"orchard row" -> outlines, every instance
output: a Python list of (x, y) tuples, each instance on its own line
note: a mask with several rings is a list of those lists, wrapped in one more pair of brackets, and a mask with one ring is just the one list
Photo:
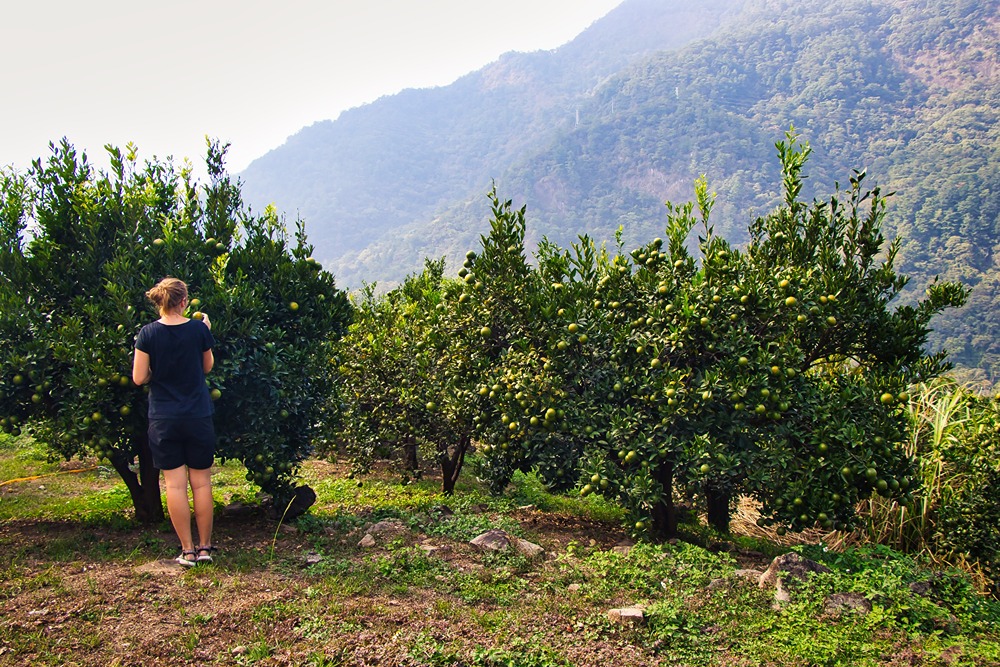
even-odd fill
[(965, 299), (964, 289), (948, 283), (930, 286), (926, 300), (908, 307), (891, 304), (906, 282), (892, 270), (895, 245), (886, 243), (881, 231), (886, 199), (855, 175), (847, 191), (808, 205), (797, 200), (808, 149), (791, 136), (779, 145), (786, 195), (781, 207), (752, 223), (749, 245), (738, 250), (714, 235), (710, 217), (713, 200), (703, 179), (696, 183), (696, 203), (669, 207), (665, 236), (633, 249), (599, 247), (585, 236), (567, 250), (543, 241), (530, 262), (524, 246), (526, 213), (492, 195), (492, 228), (477, 251), (470, 251), (457, 279), (445, 278), (443, 262), (428, 262), (424, 271), (384, 297), (369, 291), (357, 306), (355, 321), (338, 348), (344, 413), (341, 437), (362, 470), (375, 457), (399, 448), (403, 465), (416, 470), (416, 452), (441, 463), (446, 492), (452, 488), (472, 442), (484, 454), (476, 472), (499, 493), (517, 470), (535, 470), (549, 487), (606, 495), (629, 508), (636, 532), (672, 533), (676, 526), (672, 499), (678, 494), (703, 502), (713, 526), (726, 531), (733, 499), (746, 493), (762, 501), (764, 524), (799, 530), (816, 525), (832, 529), (850, 526), (857, 501), (874, 493), (904, 500), (914, 487), (914, 462), (905, 454), (907, 386), (943, 371), (943, 358), (926, 356), (923, 347), (932, 315)]
[(665, 235), (633, 249), (599, 247), (586, 236), (567, 250), (544, 240), (529, 259), (525, 246), (525, 213), (492, 194), (491, 229), (454, 278), (445, 276), (444, 261), (428, 261), (425, 269), (385, 296), (368, 287), (355, 307), (314, 260), (300, 222), (292, 235), (272, 208), (253, 216), (223, 169), (224, 147), (208, 147), (209, 185), (197, 186), (188, 172), (111, 149), (111, 172), (97, 173), (65, 143), (24, 175), (0, 172), (0, 428), (15, 434), (27, 428), (63, 457), (90, 452), (110, 461), (128, 486), (140, 520), (162, 519), (158, 479), (145, 440), (145, 393), (127, 380), (135, 334), (154, 315), (143, 293), (166, 274), (181, 277), (189, 284), (195, 311), (210, 313), (218, 346), (211, 382), (222, 458), (243, 461), (248, 479), (275, 496), (275, 507), (293, 506), (297, 468), (322, 440), (349, 451), (360, 471), (377, 456), (391, 454), (413, 475), (428, 458), (440, 464), (445, 492), (452, 492), (473, 444), (481, 450), (476, 473), (500, 493), (516, 470), (535, 470), (550, 487), (607, 495), (629, 508), (636, 531), (668, 534), (675, 529), (673, 498), (681, 494), (704, 502), (713, 525), (725, 530), (733, 498), (748, 493), (763, 502), (765, 522), (788, 528), (848, 526), (858, 500), (875, 493), (901, 499), (912, 493), (914, 462), (904, 453), (906, 387), (943, 371), (943, 358), (924, 354), (930, 317), (967, 296), (957, 284), (934, 284), (916, 305), (892, 304), (906, 282), (892, 270), (895, 247), (881, 236), (886, 200), (857, 174), (825, 203), (797, 200), (808, 148), (791, 135), (778, 144), (785, 196), (781, 207), (751, 224), (748, 245), (738, 250), (714, 235), (710, 217), (713, 199), (703, 178), (696, 183), (696, 202), (669, 207)]

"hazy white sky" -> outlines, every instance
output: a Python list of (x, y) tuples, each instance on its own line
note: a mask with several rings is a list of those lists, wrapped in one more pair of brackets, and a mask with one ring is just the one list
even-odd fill
[(48, 156), (48, 143), (64, 136), (97, 163), (105, 165), (103, 145), (137, 143), (141, 157), (187, 157), (202, 166), (206, 134), (230, 143), (229, 170), (236, 173), (303, 127), (402, 89), (444, 85), (497, 59), (503, 52), (551, 49), (565, 43), (623, 1), (613, 0), (240, 0), (33, 0), (4, 3), (0, 32), (0, 165), (25, 169), (35, 157)]

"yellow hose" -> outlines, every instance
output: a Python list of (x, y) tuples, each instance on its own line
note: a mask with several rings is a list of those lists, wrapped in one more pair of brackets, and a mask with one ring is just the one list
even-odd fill
[(85, 468), (61, 471), (13, 479), (1, 482), (0, 483), (0, 487), (1, 487), (18, 482), (30, 481), (39, 479), (50, 476), (65, 474), (80, 473), (95, 470), (99, 467), (97, 465)]

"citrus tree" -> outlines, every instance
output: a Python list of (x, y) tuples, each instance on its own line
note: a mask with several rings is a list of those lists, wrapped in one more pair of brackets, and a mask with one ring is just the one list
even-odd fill
[(583, 249), (582, 255), (568, 253), (547, 242), (542, 243), (536, 256), (538, 267), (527, 271), (522, 285), (495, 281), (493, 298), (505, 298), (506, 289), (516, 292), (521, 308), (504, 328), (507, 333), (514, 332), (479, 390), (488, 400), (490, 419), (481, 430), (490, 485), (498, 489), (504, 487), (514, 470), (535, 470), (544, 484), (557, 491), (571, 487), (576, 482), (578, 461), (584, 444), (582, 428), (578, 429), (577, 412), (585, 408), (589, 378), (599, 374), (600, 362), (586, 329), (590, 325), (586, 312), (588, 286), (583, 280), (571, 280), (581, 262), (594, 266), (593, 244), (585, 239), (577, 250)]
[(490, 194), (493, 210), (490, 233), (481, 238), (481, 251), (469, 253), (462, 271), (463, 290), (456, 308), (462, 331), (480, 337), (474, 345), (480, 358), (476, 390), (479, 397), (475, 436), (482, 444), (483, 457), (479, 471), (494, 492), (502, 492), (515, 471), (537, 469), (543, 481), (558, 489), (573, 485), (580, 443), (567, 438), (560, 424), (565, 424), (566, 408), (576, 404), (568, 397), (548, 346), (566, 313), (560, 304), (572, 301), (559, 284), (529, 264), (524, 242), (526, 225), (524, 208), (514, 209), (510, 200), (501, 201), (493, 190)]
[[(562, 286), (542, 286), (540, 275), (529, 266), (524, 250), (524, 210), (514, 210), (510, 201), (499, 201), (494, 190), (489, 195), (493, 210), (490, 232), (482, 237), (480, 250), (469, 252), (456, 280), (443, 278), (444, 263), (428, 261), (423, 273), (408, 277), (402, 286), (378, 298), (370, 286), (362, 296), (350, 333), (341, 342), (339, 353), (346, 409), (341, 438), (359, 470), (366, 468), (374, 456), (402, 448), (405, 474), (417, 466), (411, 451), (440, 464), (445, 493), (451, 493), (473, 439), (481, 443), (485, 456), (479, 471), (495, 491), (503, 490), (514, 470), (538, 468), (544, 480), (566, 489), (574, 483), (580, 443), (565, 438), (555, 426), (567, 404), (563, 381), (538, 351), (538, 341), (546, 341), (564, 310), (550, 299)], [(574, 299), (561, 295), (563, 302), (572, 303)]]
[[(703, 177), (695, 184), (696, 202), (669, 208), (666, 237), (612, 256), (581, 245), (568, 252), (542, 242), (533, 269), (523, 261), (523, 236), (487, 238), (500, 254), (510, 252), (502, 271), (476, 272), (492, 276), (493, 328), (502, 331), (502, 349), (480, 391), (490, 399), (479, 434), (485, 444), (487, 477), (501, 489), (512, 470), (534, 468), (550, 487), (565, 487), (564, 475), (577, 469), (582, 494), (597, 492), (615, 498), (631, 510), (635, 531), (667, 535), (677, 530), (673, 499), (677, 491), (702, 502), (714, 527), (726, 532), (734, 497), (747, 493), (763, 503), (763, 523), (798, 530), (814, 525), (845, 528), (853, 519), (856, 501), (873, 493), (904, 500), (914, 483), (912, 458), (904, 451), (906, 386), (943, 371), (943, 356), (927, 356), (923, 349), (932, 315), (965, 299), (965, 289), (953, 284), (934, 284), (918, 305), (891, 307), (906, 281), (893, 270), (894, 248), (881, 234), (886, 198), (863, 187), (863, 173), (852, 176), (849, 190), (810, 205), (798, 200), (809, 147), (791, 134), (777, 145), (783, 170), (784, 204), (752, 225), (750, 245), (739, 251), (715, 235), (709, 218), (714, 200)], [(689, 238), (701, 226), (696, 244)]]
[[(420, 466), (416, 450), (416, 439), (410, 435), (403, 382), (408, 377), (414, 348), (414, 331), (406, 327), (408, 315), (402, 302), (403, 291), (395, 290), (383, 296), (375, 295), (375, 285), (366, 285), (355, 303), (352, 321), (345, 336), (338, 342), (336, 352), (341, 390), (342, 416), (334, 450), (323, 453), (336, 455), (336, 449), (342, 449), (351, 457), (352, 475), (369, 470), (375, 458), (402, 458), (404, 477), (419, 475)], [(409, 276), (406, 282), (412, 282), (415, 277)]]
[[(695, 202), (668, 208), (666, 240), (654, 239), (626, 253), (620, 239), (614, 255), (583, 238), (566, 251), (543, 239), (530, 263), (525, 248), (525, 213), (490, 193), (494, 215), (479, 252), (470, 252), (456, 282), (426, 272), (379, 306), (362, 343), (383, 355), (356, 361), (359, 375), (376, 368), (385, 378), (357, 390), (368, 402), (358, 411), (403, 427), (392, 439), (432, 441), (438, 433), (466, 448), (470, 436), (482, 444), (481, 474), (494, 492), (502, 492), (514, 471), (534, 470), (548, 487), (565, 490), (576, 481), (585, 495), (596, 491), (629, 507), (635, 532), (664, 536), (676, 532), (675, 495), (682, 494), (702, 503), (714, 528), (726, 532), (734, 498), (748, 494), (762, 502), (762, 523), (796, 531), (814, 525), (841, 529), (853, 522), (856, 502), (875, 493), (905, 502), (914, 484), (914, 462), (905, 449), (907, 387), (945, 370), (944, 355), (927, 356), (923, 348), (934, 314), (964, 301), (967, 291), (957, 284), (931, 284), (924, 300), (912, 305), (893, 305), (907, 281), (892, 268), (896, 249), (881, 233), (887, 200), (857, 172), (826, 201), (801, 202), (800, 195), (809, 148), (791, 132), (777, 146), (782, 168), (784, 202), (751, 225), (749, 245), (737, 250), (715, 235), (710, 219), (714, 200), (703, 177), (695, 183)], [(371, 407), (381, 394), (393, 397), (382, 410)]]
[(345, 410), (340, 435), (342, 444), (351, 456), (355, 472), (366, 472), (375, 457), (380, 455), (402, 461), (404, 478), (420, 474), (422, 460), (434, 461), (441, 469), (443, 493), (452, 494), (472, 442), (480, 397), (475, 393), (481, 365), (480, 327), (471, 328), (457, 306), (467, 300), (458, 281), (444, 278), (444, 260), (428, 261), (422, 273), (409, 276), (400, 287), (378, 297), (371, 286), (366, 288), (356, 310), (355, 321), (338, 347)]
[[(158, 473), (152, 466), (147, 443), (145, 390), (130, 384), (131, 356), (138, 328), (157, 317), (143, 293), (167, 274), (183, 278), (189, 285), (192, 309), (211, 313), (217, 366), (208, 378), (217, 410), (218, 456), (244, 461), (249, 479), (274, 495), (276, 506), (287, 507), (295, 496), (294, 475), (327, 411), (335, 375), (329, 361), (330, 345), (346, 326), (350, 305), (331, 277), (313, 260), (300, 222), (292, 238), (272, 208), (257, 217), (249, 213), (224, 168), (225, 147), (211, 142), (207, 158), (209, 184), (200, 188), (187, 169), (152, 161), (140, 166), (133, 146), (125, 152), (109, 147), (111, 172), (97, 171), (65, 141), (44, 161), (38, 160), (26, 174), (3, 173), (0, 305), (0, 425), (11, 433), (27, 430), (65, 458), (90, 453), (110, 462), (128, 487), (138, 520), (157, 521), (163, 519)], [(303, 492), (298, 509), (310, 502)]]
[(889, 307), (907, 281), (893, 272), (894, 244), (887, 247), (881, 229), (886, 203), (878, 190), (863, 189), (863, 174), (852, 177), (850, 191), (810, 205), (798, 200), (808, 148), (792, 135), (778, 146), (784, 177), (785, 203), (751, 227), (751, 243), (739, 252), (714, 236), (709, 220), (712, 202), (703, 179), (696, 184), (697, 211), (704, 227), (698, 241), (698, 262), (688, 253), (686, 239), (697, 223), (692, 205), (670, 209), (665, 253), (657, 240), (632, 252), (635, 271), (619, 256), (600, 281), (616, 291), (607, 305), (629, 328), (618, 333), (611, 361), (621, 368), (621, 385), (632, 401), (607, 403), (601, 420), (617, 427), (607, 446), (587, 450), (584, 483), (608, 479), (611, 483), (590, 490), (611, 489), (634, 511), (637, 529), (652, 527), (656, 533), (671, 533), (671, 480), (687, 493), (703, 498), (712, 526), (727, 531), (732, 499), (738, 494), (755, 495), (764, 505), (763, 523), (800, 529), (817, 524), (833, 529), (851, 523), (856, 501), (874, 492), (903, 499), (913, 484), (913, 460), (904, 452), (906, 386), (944, 370), (942, 356), (928, 357), (923, 349), (932, 315), (965, 299), (965, 289), (953, 284), (932, 284), (927, 299), (914, 306)]

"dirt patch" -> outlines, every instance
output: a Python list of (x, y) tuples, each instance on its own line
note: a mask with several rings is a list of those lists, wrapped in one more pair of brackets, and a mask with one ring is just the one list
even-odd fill
[[(513, 639), (511, 601), (491, 600), (488, 593), (472, 596), (456, 590), (452, 576), (483, 576), (483, 554), (465, 542), (416, 532), (405, 541), (413, 546), (395, 555), (399, 562), (387, 564), (394, 554), (382, 548), (357, 548), (358, 531), (305, 532), (289, 525), (280, 529), (260, 511), (218, 515), (215, 532), (219, 551), (215, 565), (185, 569), (174, 563), (175, 539), (169, 528), (89, 529), (73, 522), (17, 521), (0, 525), (0, 540), (11, 560), (4, 577), (0, 616), (7, 631), (0, 641), (0, 665), (47, 664), (99, 665), (220, 664), (302, 665), (311, 664), (385, 665), (464, 664), (462, 656), (478, 655), (484, 665), (494, 649), (498, 661), (510, 652), (500, 647)], [(546, 611), (539, 618), (533, 646), (541, 652), (545, 636), (574, 665), (596, 665), (625, 657), (634, 665), (660, 664), (642, 648), (598, 636), (584, 642), (566, 640), (578, 632), (576, 611)], [(550, 553), (563, 552), (571, 542), (607, 549), (627, 538), (618, 528), (580, 518), (521, 508), (511, 516)], [(424, 585), (392, 585), (393, 567), (402, 568), (407, 563), (399, 554), (418, 561), (416, 567), (436, 567), (440, 574), (423, 578)], [(387, 568), (384, 581), (367, 589), (354, 577), (341, 583), (329, 572), (364, 566), (378, 574), (378, 564)], [(544, 572), (521, 573), (525, 582), (523, 604), (536, 605), (544, 598), (529, 582), (545, 580)], [(440, 547), (432, 558), (419, 560), (420, 545)], [(521, 575), (490, 571), (502, 582)]]
[(620, 544), (632, 544), (626, 532), (617, 526), (569, 515), (541, 511), (535, 508), (521, 508), (511, 514), (521, 525), (528, 535), (538, 535), (539, 544), (550, 551), (564, 551), (571, 541), (581, 545), (607, 549)]

